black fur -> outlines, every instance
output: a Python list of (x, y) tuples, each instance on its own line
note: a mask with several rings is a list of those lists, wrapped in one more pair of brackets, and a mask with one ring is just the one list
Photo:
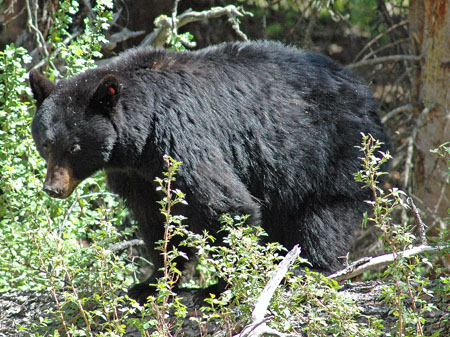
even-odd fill
[[(361, 132), (372, 134), (376, 139), (387, 140), (378, 116), (376, 104), (368, 88), (362, 85), (347, 71), (325, 56), (272, 42), (225, 43), (194, 52), (173, 52), (149, 49), (139, 49), (126, 52), (108, 65), (89, 70), (69, 80), (59, 81), (46, 99), (41, 98), (50, 86), (47, 82), (40, 90), (36, 74), (30, 76), (39, 107), (31, 128), (37, 146), (45, 159), (51, 152), (55, 158), (68, 160), (75, 178), (80, 181), (100, 169), (105, 169), (110, 189), (123, 197), (139, 224), (141, 232), (150, 251), (163, 234), (162, 220), (156, 202), (162, 198), (155, 190), (154, 178), (165, 169), (162, 158), (165, 153), (183, 162), (175, 186), (185, 192), (189, 206), (179, 211), (187, 216), (191, 230), (198, 232), (206, 229), (215, 235), (220, 227), (217, 220), (222, 213), (251, 214), (250, 223), (262, 225), (269, 234), (270, 240), (279, 241), (288, 248), (300, 243), (303, 255), (318, 269), (333, 271), (341, 265), (339, 257), (345, 255), (355, 227), (359, 225), (370, 194), (352, 179), (360, 167), (358, 146), (361, 142)], [(160, 254), (152, 253), (157, 269), (161, 264)], [(68, 150), (77, 144), (81, 149), (74, 154)], [(109, 91), (108, 83), (116, 86)], [(43, 144), (50, 144), (44, 151)]]

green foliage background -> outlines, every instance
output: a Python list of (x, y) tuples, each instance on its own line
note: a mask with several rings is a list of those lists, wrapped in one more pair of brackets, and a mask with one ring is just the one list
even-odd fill
[[(60, 201), (50, 198), (41, 190), (46, 168), (44, 160), (37, 154), (30, 132), (30, 127), (34, 109), (30, 89), (27, 82), (26, 66), (31, 60), (26, 50), (9, 45), (0, 55), (0, 97), (2, 108), (0, 114), (1, 129), (0, 134), (0, 158), (1, 164), (0, 193), (0, 217), (1, 221), (0, 232), (1, 249), (0, 256), (0, 291), (7, 291), (11, 289), (38, 289), (48, 285), (45, 275), (50, 268), (55, 275), (59, 272), (52, 265), (52, 258), (56, 258), (54, 249), (55, 245), (64, 251), (63, 258), (67, 258), (67, 264), (72, 264), (80, 258), (77, 254), (82, 246), (81, 241), (90, 239), (94, 232), (103, 225), (120, 224), (126, 212), (113, 195), (105, 192), (102, 174), (98, 174), (84, 182), (75, 195), (66, 200)], [(92, 51), (100, 48), (101, 28), (96, 30), (96, 25), (86, 24), (87, 30), (97, 37), (83, 42), (83, 51), (72, 46), (79, 46), (81, 42), (75, 41), (66, 49), (73, 52), (70, 59), (80, 59), (84, 62), (74, 62), (68, 66), (72, 73), (93, 65), (93, 57), (99, 57)], [(110, 237), (105, 239), (105, 243), (111, 244), (120, 239), (119, 233), (111, 233)], [(100, 7), (107, 5), (99, 2)], [(100, 193), (103, 201), (98, 199)]]
[[(25, 49), (9, 45), (0, 54), (0, 293), (15, 290), (49, 290), (56, 296), (60, 291), (65, 294), (53, 315), (58, 316), (66, 334), (89, 335), (96, 329), (110, 336), (123, 335), (126, 324), (133, 324), (144, 333), (151, 327), (156, 328), (158, 336), (169, 335), (168, 311), (175, 308), (183, 319), (186, 315), (182, 305), (175, 307), (168, 303), (165, 294), (179, 304), (179, 299), (173, 291), (173, 284), (180, 272), (174, 267), (167, 267), (170, 282), (159, 281), (161, 292), (142, 312), (142, 319), (128, 318), (135, 308), (116, 293), (127, 289), (135, 280), (136, 267), (124, 252), (111, 252), (110, 247), (125, 240), (131, 235), (133, 227), (118, 231), (127, 215), (124, 205), (119, 202), (116, 196), (106, 191), (102, 172), (86, 180), (68, 200), (50, 199), (41, 189), (45, 176), (45, 163), (37, 153), (30, 132), (31, 121), (35, 110), (28, 85), (26, 68), (32, 60)], [(283, 248), (273, 245), (262, 246), (258, 244), (260, 237), (266, 235), (259, 229), (250, 229), (243, 226), (245, 218), (233, 219), (224, 217), (224, 228), (228, 233), (228, 246), (213, 246), (209, 236), (195, 236), (182, 227), (182, 233), (192, 241), (191, 245), (202, 247), (204, 261), (213, 271), (234, 286), (222, 297), (209, 299), (209, 303), (198, 323), (203, 324), (217, 318), (235, 327), (243, 325), (248, 321), (255, 300), (279, 258), (278, 252)], [(356, 308), (339, 297), (337, 283), (307, 270), (303, 276), (288, 278), (288, 287), (281, 287), (271, 308), (274, 328), (289, 332), (298, 327), (286, 317), (299, 315), (305, 319), (306, 330), (310, 336), (327, 334), (377, 336), (383, 328), (381, 322), (368, 319), (373, 328), (357, 323), (354, 319), (360, 314)], [(43, 69), (52, 80), (70, 76), (94, 66), (94, 61), (102, 57), (101, 47), (106, 41), (104, 33), (112, 19), (112, 0), (98, 0), (93, 9), (96, 18), (84, 20), (84, 31), (76, 37), (71, 36), (69, 29), (73, 16), (79, 9), (79, 2), (72, 0), (60, 1), (46, 43), (48, 56), (43, 61)], [(396, 281), (392, 289), (386, 289), (386, 301), (392, 304), (394, 314), (404, 319), (405, 323), (397, 329), (413, 335), (421, 319), (422, 312), (408, 312), (404, 305), (405, 300), (417, 301), (419, 309), (428, 310), (427, 302), (422, 302), (423, 286), (429, 283), (423, 272), (429, 265), (426, 259), (407, 260), (400, 259), (383, 275)], [(351, 13), (351, 21), (363, 31), (371, 27), (370, 13), (376, 5), (376, 0), (352, 1), (335, 0), (334, 7), (335, 11)], [(406, 227), (391, 226), (390, 207), (381, 205), (390, 195), (380, 194), (380, 204), (376, 210), (385, 215), (388, 226), (382, 227), (386, 238), (393, 235), (401, 243), (394, 247), (394, 251), (406, 250), (414, 239)], [(261, 15), (268, 7), (283, 10), (293, 10), (286, 16), (294, 25), (296, 9), (304, 9), (298, 1), (281, 1), (247, 0), (246, 3), (258, 6)], [(322, 1), (309, 1), (310, 10), (318, 10), (323, 18), (334, 15)], [(38, 335), (40, 330), (45, 335), (52, 334), (52, 330), (43, 328), (52, 321), (44, 319), (35, 326), (24, 328)], [(448, 271), (435, 271), (440, 278), (440, 291), (450, 294)], [(268, 37), (274, 37), (285, 29), (275, 23), (267, 27)], [(192, 36), (171, 36), (172, 47), (182, 48), (181, 40)], [(237, 318), (229, 308), (230, 304), (239, 305), (244, 315)], [(448, 144), (444, 144), (438, 152), (444, 156), (450, 153)], [(173, 218), (167, 213), (168, 223), (181, 224), (181, 218)], [(76, 311), (81, 323), (66, 317)], [(149, 321), (144, 318), (146, 314), (157, 318)], [(421, 287), (417, 290), (411, 288), (412, 283)], [(401, 199), (391, 199), (401, 205)], [(120, 316), (113, 308), (122, 310)], [(173, 231), (181, 231), (177, 226)]]

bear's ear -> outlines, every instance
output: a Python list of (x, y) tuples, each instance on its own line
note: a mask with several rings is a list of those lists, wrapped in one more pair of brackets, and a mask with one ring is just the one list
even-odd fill
[(93, 107), (99, 110), (103, 113), (110, 114), (113, 110), (119, 98), (120, 94), (120, 83), (117, 77), (112, 74), (108, 74), (102, 79), (92, 94), (90, 102)]
[(38, 70), (34, 69), (29, 74), (30, 85), (33, 93), (33, 95), (37, 102), (37, 106), (40, 106), (45, 99), (50, 95), (54, 88), (54, 83), (40, 74)]

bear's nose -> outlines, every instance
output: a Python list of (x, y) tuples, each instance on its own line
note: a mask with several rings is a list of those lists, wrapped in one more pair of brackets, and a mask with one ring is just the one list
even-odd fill
[(59, 198), (62, 196), (63, 192), (60, 188), (53, 186), (44, 184), (43, 189), (48, 195), (54, 198)]

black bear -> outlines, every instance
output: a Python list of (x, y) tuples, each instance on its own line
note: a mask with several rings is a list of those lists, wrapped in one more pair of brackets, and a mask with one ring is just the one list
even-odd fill
[[(370, 134), (385, 143), (387, 139), (377, 112), (377, 106), (368, 88), (357, 81), (348, 71), (325, 56), (274, 42), (259, 42), (227, 43), (192, 52), (175, 52), (156, 49), (137, 49), (126, 52), (106, 65), (88, 70), (70, 79), (53, 83), (35, 71), (30, 73), (31, 86), (38, 108), (32, 124), (32, 132), (37, 148), (48, 164), (44, 190), (54, 198), (67, 198), (81, 181), (101, 169), (105, 170), (109, 188), (123, 198), (139, 225), (140, 231), (151, 253), (155, 242), (163, 237), (162, 220), (157, 202), (161, 197), (155, 189), (154, 178), (164, 170), (163, 154), (184, 162), (175, 183), (185, 194), (189, 205), (183, 212), (192, 231), (217, 234), (219, 228), (218, 219), (221, 214), (250, 214), (249, 223), (261, 225), (268, 233), (270, 240), (277, 241), (289, 248), (296, 244), (301, 246), (303, 255), (318, 270), (333, 271), (340, 267), (355, 228), (360, 223), (369, 193), (353, 180), (353, 174), (359, 170), (361, 133)], [(154, 251), (152, 257), (156, 270), (161, 266), (161, 256)], [(132, 295), (141, 299), (139, 292), (145, 293), (143, 286)]]

